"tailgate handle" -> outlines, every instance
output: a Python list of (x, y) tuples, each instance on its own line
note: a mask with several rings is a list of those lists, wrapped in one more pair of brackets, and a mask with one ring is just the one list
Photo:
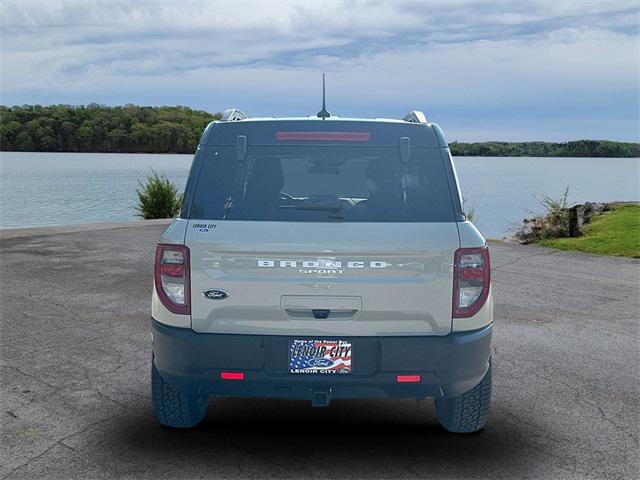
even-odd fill
[(297, 318), (338, 320), (339, 319), (350, 319), (357, 315), (358, 312), (362, 310), (362, 301), (361, 297), (319, 296), (294, 296), (281, 296), (281, 307), (288, 316)]
[(327, 319), (332, 320), (353, 318), (359, 311), (355, 309), (351, 310), (311, 309), (306, 309), (286, 308), (284, 310), (288, 316), (296, 318), (317, 319)]

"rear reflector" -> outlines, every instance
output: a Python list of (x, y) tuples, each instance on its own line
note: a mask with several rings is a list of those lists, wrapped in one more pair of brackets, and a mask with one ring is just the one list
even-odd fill
[(223, 380), (244, 380), (244, 373), (240, 372), (221, 372), (220, 377)]
[(370, 133), (366, 132), (277, 132), (276, 136), (277, 140), (300, 141), (327, 141), (350, 142), (364, 142), (370, 140)]
[(398, 375), (395, 380), (399, 383), (416, 383), (421, 381), (421, 375)]

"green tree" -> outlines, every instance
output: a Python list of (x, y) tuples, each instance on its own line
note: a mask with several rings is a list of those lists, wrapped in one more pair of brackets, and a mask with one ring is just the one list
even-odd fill
[(22, 131), (17, 135), (15, 143), (20, 146), (20, 151), (36, 151), (35, 145), (31, 137), (28, 132)]
[[(132, 104), (114, 107), (92, 103), (85, 106), (55, 105), (44, 106), (38, 105), (0, 106), (0, 149), (7, 151), (71, 151), (94, 152), (187, 153), (193, 152), (206, 125), (213, 120), (222, 118), (220, 113), (213, 114), (184, 106), (160, 107), (137, 106)], [(542, 142), (495, 142), (467, 143), (451, 142), (450, 147), (453, 156), (523, 156), (640, 157), (640, 144), (599, 140), (579, 140), (564, 143)]]
[(109, 131), (107, 135), (108, 141), (108, 147), (107, 147), (110, 152), (114, 152), (118, 153), (126, 151), (127, 140), (127, 133), (124, 129), (120, 128), (116, 128)]
[(53, 105), (49, 106), (27, 105), (10, 107), (0, 106), (0, 146), (4, 151), (25, 150), (53, 151), (122, 152), (149, 152), (192, 153), (196, 147), (202, 131), (210, 121), (221, 118), (221, 114), (213, 114), (184, 107), (146, 107), (129, 104), (122, 107), (109, 107), (93, 103), (86, 106)]

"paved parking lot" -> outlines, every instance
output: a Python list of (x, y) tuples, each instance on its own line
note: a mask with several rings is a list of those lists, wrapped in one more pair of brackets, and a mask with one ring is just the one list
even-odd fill
[(46, 229), (35, 232), (0, 232), (0, 305), (1, 439), (0, 478), (299, 478), (303, 477), (384, 478), (636, 478), (639, 470), (639, 315), (640, 261), (560, 252), (541, 248), (499, 244), (492, 245), (496, 324), (494, 340), (494, 393), (491, 417), (484, 432), (465, 436), (450, 435), (437, 425), (433, 402), (408, 400), (334, 401), (329, 409), (312, 409), (307, 402), (264, 400), (212, 399), (204, 423), (193, 431), (174, 431), (161, 428), (153, 417), (149, 390), (150, 344), (148, 323), (154, 245), (164, 225), (142, 223), (138, 226), (52, 234)]

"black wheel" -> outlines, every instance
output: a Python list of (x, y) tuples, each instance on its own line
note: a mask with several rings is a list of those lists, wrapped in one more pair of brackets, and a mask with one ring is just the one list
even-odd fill
[(151, 374), (152, 386), (152, 397), (155, 414), (160, 424), (167, 427), (178, 428), (191, 428), (199, 424), (202, 420), (206, 412), (208, 401), (208, 397), (203, 397), (186, 394), (176, 387), (165, 381), (158, 371), (152, 358), (152, 370)]
[(438, 420), (443, 427), (450, 432), (457, 433), (470, 433), (478, 431), (484, 428), (489, 412), (490, 406), (492, 377), (490, 361), (488, 370), (480, 383), (470, 390), (456, 397), (441, 399), (436, 399), (436, 411)]

